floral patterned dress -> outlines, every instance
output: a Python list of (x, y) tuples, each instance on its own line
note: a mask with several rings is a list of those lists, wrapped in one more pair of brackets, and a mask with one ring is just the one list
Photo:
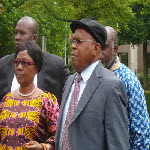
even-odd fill
[(40, 143), (49, 143), (54, 145), (55, 141), (55, 135), (57, 123), (57, 121), (59, 114), (59, 106), (57, 102), (56, 98), (53, 94), (46, 92), (42, 94), (35, 98), (23, 99), (16, 99), (11, 97), (11, 93), (6, 94), (3, 99), (0, 105), (0, 139), (1, 137), (0, 149), (7, 150), (25, 150), (25, 143), (27, 143), (30, 141), (36, 141)]

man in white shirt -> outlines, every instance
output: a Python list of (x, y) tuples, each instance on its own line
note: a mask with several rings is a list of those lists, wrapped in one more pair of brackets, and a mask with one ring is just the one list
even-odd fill
[(75, 20), (69, 25), (73, 33), (71, 36), (70, 42), (72, 47), (71, 54), (72, 64), (76, 71), (74, 75), (70, 76), (66, 82), (62, 98), (62, 103), (60, 109), (60, 115), (58, 121), (56, 133), (55, 148), (57, 150), (125, 150), (129, 149), (129, 139), (127, 121), (126, 107), (127, 99), (125, 88), (121, 80), (116, 77), (113, 73), (103, 67), (100, 60), (100, 55), (102, 50), (104, 50), (105, 44), (107, 38), (107, 34), (105, 28), (99, 23), (93, 20), (87, 19), (83, 19), (79, 20)]

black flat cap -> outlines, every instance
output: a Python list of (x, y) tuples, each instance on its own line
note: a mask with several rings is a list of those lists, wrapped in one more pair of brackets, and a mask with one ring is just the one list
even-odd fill
[(104, 26), (97, 22), (97, 21), (89, 19), (82, 19), (80, 20), (73, 20), (70, 25), (70, 27), (73, 33), (74, 33), (77, 28), (82, 27), (85, 29), (92, 35), (96, 42), (101, 44), (102, 51), (103, 50), (104, 50), (106, 39), (107, 41), (107, 32), (104, 27)]

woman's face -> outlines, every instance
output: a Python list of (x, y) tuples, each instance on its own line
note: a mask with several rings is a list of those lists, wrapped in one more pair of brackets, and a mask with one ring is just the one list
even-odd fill
[(32, 84), (35, 74), (37, 74), (38, 68), (37, 70), (37, 66), (34, 65), (34, 62), (32, 58), (28, 55), (27, 50), (23, 50), (25, 51), (22, 51), (18, 53), (16, 58), (14, 62), (15, 64), (15, 73), (17, 80), (20, 85), (28, 86), (28, 85)]

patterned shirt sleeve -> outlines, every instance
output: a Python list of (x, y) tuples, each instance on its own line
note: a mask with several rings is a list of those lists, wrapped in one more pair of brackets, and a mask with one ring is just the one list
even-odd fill
[(129, 114), (128, 113), (129, 122), (130, 140), (131, 146), (131, 150), (136, 149), (148, 150), (149, 142), (149, 116), (147, 110), (146, 102), (143, 89), (138, 81), (136, 82), (134, 82), (130, 85), (129, 85), (131, 89), (129, 92), (128, 99), (129, 100), (128, 104), (128, 108)]
[(127, 92), (128, 100), (128, 123), (130, 139), (130, 150), (148, 150), (148, 149), (150, 142), (149, 140), (150, 136), (149, 117), (147, 109), (146, 100), (145, 101), (144, 91), (139, 81), (132, 71), (124, 65), (122, 64), (119, 69), (114, 71), (114, 72), (123, 82), (125, 86)]
[(55, 142), (55, 134), (57, 125), (57, 121), (59, 116), (59, 105), (58, 105), (56, 97), (54, 95), (49, 93), (50, 94), (48, 94), (42, 99), (44, 99), (44, 103), (46, 111), (46, 119), (48, 130), (51, 134), (51, 136), (47, 139), (47, 143), (51, 143), (53, 146)]

